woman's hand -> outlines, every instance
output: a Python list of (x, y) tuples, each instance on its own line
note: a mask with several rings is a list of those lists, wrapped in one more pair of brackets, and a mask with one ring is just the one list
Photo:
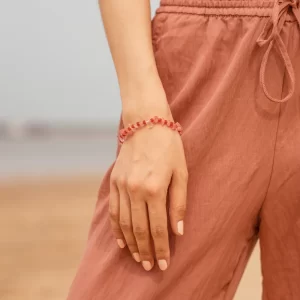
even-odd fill
[[(167, 224), (166, 198), (169, 191), (170, 205), (169, 214), (172, 228), (175, 234), (183, 234), (183, 220), (186, 204), (187, 172), (183, 146), (179, 134), (169, 128), (156, 125), (151, 129), (143, 128), (139, 130), (122, 145), (111, 176), (110, 193), (110, 212), (113, 229), (121, 249), (127, 244), (136, 261), (142, 261), (145, 269), (150, 270), (154, 263), (154, 253), (161, 269), (166, 269), (170, 262), (170, 257)], [(124, 5), (124, 0), (99, 0), (103, 22), (117, 73), (123, 110), (123, 122), (126, 126), (130, 123), (156, 115), (168, 119), (172, 119), (158, 72), (153, 51), (150, 0), (132, 0), (129, 5)], [(151, 250), (151, 237), (154, 241), (155, 253)]]
[[(166, 270), (170, 262), (170, 254), (167, 223), (168, 216), (170, 217), (170, 221), (173, 232), (177, 235), (183, 235), (183, 221), (186, 208), (186, 195), (188, 174), (182, 141), (178, 132), (158, 124), (149, 129), (145, 127), (138, 130), (131, 136), (122, 145), (111, 175), (110, 190), (110, 218), (114, 234), (120, 247), (123, 248), (127, 245), (135, 260), (142, 263), (144, 269), (148, 271), (153, 267), (155, 257), (161, 270)], [(170, 209), (167, 213), (166, 205), (167, 193), (169, 193)], [(156, 111), (156, 115), (172, 120), (171, 114), (166, 116)], [(154, 250), (152, 247), (152, 238), (154, 243)]]

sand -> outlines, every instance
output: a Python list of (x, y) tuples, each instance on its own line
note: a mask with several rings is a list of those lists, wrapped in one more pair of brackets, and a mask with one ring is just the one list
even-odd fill
[[(0, 300), (64, 300), (83, 251), (89, 225), (96, 199), (97, 191), (100, 181), (100, 175), (87, 175), (75, 177), (68, 176), (52, 178), (16, 179), (0, 183), (0, 201), (1, 205), (0, 218)], [(260, 286), (259, 254), (256, 248), (234, 300), (259, 300), (261, 291)]]

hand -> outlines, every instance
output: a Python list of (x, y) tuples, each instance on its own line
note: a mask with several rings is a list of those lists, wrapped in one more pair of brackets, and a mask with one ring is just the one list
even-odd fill
[[(142, 263), (145, 270), (151, 270), (156, 259), (161, 270), (166, 270), (170, 263), (170, 254), (167, 223), (167, 218), (169, 214), (172, 231), (177, 235), (183, 235), (183, 221), (186, 208), (186, 197), (188, 173), (181, 137), (177, 132), (159, 124), (150, 129), (145, 127), (138, 130), (124, 142), (121, 148), (111, 174), (110, 185), (110, 199), (109, 204), (111, 225), (119, 246), (123, 248), (127, 245), (135, 260)], [(170, 207), (168, 214), (166, 207), (167, 192), (169, 193)], [(172, 115), (165, 116), (156, 111), (156, 115), (172, 120)], [(153, 254), (151, 237), (153, 240), (155, 249)]]

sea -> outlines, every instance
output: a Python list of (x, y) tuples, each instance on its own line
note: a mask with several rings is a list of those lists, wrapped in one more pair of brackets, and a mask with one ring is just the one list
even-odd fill
[(97, 173), (102, 174), (114, 161), (116, 155), (117, 141), (117, 136), (113, 133), (108, 134), (93, 134), (85, 136), (81, 135), (68, 136), (38, 137), (33, 138), (21, 137), (14, 139), (8, 139), (0, 140), (0, 179), (15, 177), (21, 177), (63, 175), (72, 175), (88, 173)]

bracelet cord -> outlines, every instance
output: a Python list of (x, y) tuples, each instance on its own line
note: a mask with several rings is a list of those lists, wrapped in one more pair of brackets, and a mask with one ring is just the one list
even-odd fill
[(182, 127), (178, 122), (174, 122), (157, 116), (155, 116), (147, 120), (145, 120), (139, 121), (133, 124), (129, 124), (127, 127), (120, 130), (118, 135), (119, 143), (123, 144), (128, 137), (133, 134), (136, 130), (141, 128), (144, 127), (152, 128), (153, 126), (154, 125), (159, 124), (163, 126), (166, 126), (173, 130), (176, 130), (181, 136), (182, 134)]

